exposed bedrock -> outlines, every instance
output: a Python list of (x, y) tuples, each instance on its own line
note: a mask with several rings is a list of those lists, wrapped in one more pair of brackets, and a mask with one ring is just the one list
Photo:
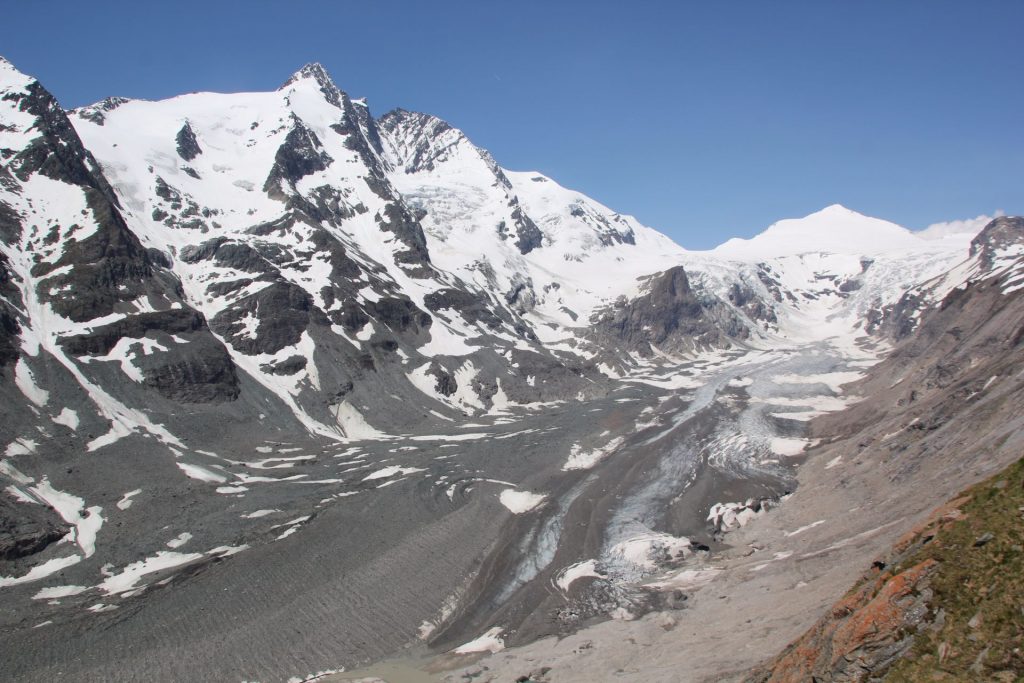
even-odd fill
[(644, 355), (651, 355), (654, 347), (664, 351), (674, 352), (730, 346), (730, 339), (745, 338), (750, 332), (735, 315), (724, 309), (720, 303), (703, 299), (692, 289), (685, 269), (680, 265), (650, 278), (646, 292), (631, 300), (622, 300), (600, 314), (594, 322), (594, 332), (598, 339), (613, 340)]
[(69, 527), (52, 508), (15, 501), (6, 496), (0, 498), (0, 562), (12, 561), (35, 554), (64, 537), (68, 531)]

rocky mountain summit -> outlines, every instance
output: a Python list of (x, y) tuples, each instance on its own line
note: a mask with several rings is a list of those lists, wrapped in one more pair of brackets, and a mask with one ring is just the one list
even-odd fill
[[(749, 520), (767, 518), (801, 485), (797, 466), (815, 443), (839, 438), (811, 418), (830, 413), (874, 420), (844, 387), (859, 379), (861, 395), (890, 396), (896, 375), (909, 387), (885, 418), (928, 406), (907, 429), (926, 436), (954, 419), (956, 403), (989, 390), (978, 373), (997, 355), (1012, 359), (1021, 342), (1017, 303), (1024, 284), (1024, 221), (1000, 217), (971, 239), (924, 240), (899, 226), (835, 206), (708, 252), (686, 251), (656, 231), (538, 173), (509, 171), (447, 121), (399, 109), (376, 117), (317, 64), (306, 65), (271, 93), (189, 94), (157, 102), (117, 98), (65, 112), (40, 83), (0, 59), (0, 587), (9, 608), (0, 624), (0, 648), (13, 680), (47, 680), (70, 671), (78, 680), (189, 679), (287, 680), (389, 657), (411, 643), (460, 656), (566, 633), (599, 619), (633, 619), (682, 601), (689, 584), (662, 574), (719, 557)], [(1012, 360), (994, 376), (1012, 376)]]

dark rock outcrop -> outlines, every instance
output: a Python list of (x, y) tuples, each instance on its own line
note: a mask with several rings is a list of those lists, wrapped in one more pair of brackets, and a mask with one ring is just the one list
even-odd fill
[(512, 212), (512, 217), (515, 227), (515, 244), (521, 253), (525, 255), (537, 248), (543, 245), (543, 234), (530, 217), (525, 214), (521, 207), (517, 205)]
[(384, 215), (377, 214), (376, 219), (382, 231), (391, 233), (408, 248), (395, 254), (395, 259), (398, 264), (406, 266), (409, 273), (415, 277), (426, 277), (432, 272), (430, 266), (430, 259), (425, 236), (421, 225), (403, 205), (396, 200), (386, 205)]
[(283, 191), (286, 186), (294, 189), (294, 184), (303, 178), (313, 173), (324, 170), (334, 161), (324, 150), (318, 137), (293, 115), (292, 126), (276, 153), (274, 164), (262, 188), (272, 197), (283, 200), (287, 198)]
[(202, 150), (198, 143), (194, 132), (187, 120), (176, 135), (176, 146), (179, 156), (186, 161), (191, 161), (201, 154)]
[(459, 312), (465, 320), (471, 323), (480, 323), (492, 329), (498, 329), (503, 321), (487, 303), (469, 292), (460, 289), (448, 288), (429, 293), (424, 297), (424, 305), (432, 312), (451, 310)]
[(219, 237), (196, 246), (190, 245), (181, 250), (180, 257), (184, 262), (195, 263), (205, 260), (213, 260), (218, 266), (234, 269), (242, 272), (259, 274), (276, 273), (276, 268), (261, 254), (249, 244), (233, 241), (223, 237)]
[[(317, 318), (326, 323), (326, 317), (315, 306), (311, 297), (306, 291), (292, 283), (277, 281), (258, 291), (237, 301), (214, 317), (210, 322), (211, 328), (240, 352), (250, 356), (261, 353), (273, 354), (288, 346), (296, 345), (313, 318)], [(246, 319), (255, 319), (255, 329), (250, 334)]]
[(451, 396), (455, 394), (458, 389), (458, 384), (455, 376), (440, 365), (436, 363), (432, 363), (426, 372), (436, 379), (435, 389), (444, 396)]
[(191, 309), (172, 309), (165, 311), (139, 314), (127, 317), (122, 320), (95, 328), (88, 333), (64, 338), (59, 342), (70, 353), (76, 355), (106, 355), (121, 338), (142, 338), (149, 332), (164, 332), (168, 334), (191, 333), (205, 328), (205, 320), (201, 314)]
[(187, 403), (221, 403), (237, 399), (241, 390), (235, 366), (223, 345), (207, 332), (195, 336), (186, 344), (170, 345), (165, 353), (142, 356), (139, 360), (143, 373), (145, 385), (154, 389), (167, 399)]
[[(13, 281), (13, 274), (5, 256), (0, 253), (0, 369), (15, 362), (19, 354), (20, 341), (18, 337), (20, 329), (17, 317), (16, 304), (20, 304), (20, 293)], [(0, 221), (4, 207), (0, 203)]]
[(108, 97), (95, 104), (77, 109), (72, 112), (74, 114), (85, 120), (90, 121), (102, 127), (105, 122), (105, 113), (112, 111), (132, 100), (122, 97)]
[[(212, 403), (235, 400), (240, 391), (236, 369), (226, 349), (211, 335), (202, 314), (190, 309), (172, 309), (165, 311), (134, 315), (113, 323), (98, 327), (88, 333), (62, 339), (61, 344), (70, 354), (101, 356), (108, 354), (120, 340), (126, 338), (139, 339), (152, 335), (162, 337), (166, 345), (164, 352), (139, 356), (137, 362), (141, 365), (145, 384), (171, 400), (196, 403)], [(170, 342), (171, 336), (186, 335), (186, 343)]]
[(735, 306), (741, 310), (753, 320), (768, 323), (777, 323), (777, 317), (773, 308), (759, 297), (749, 286), (733, 283), (728, 293), (728, 300)]
[(382, 323), (397, 335), (407, 337), (411, 339), (428, 330), (433, 322), (431, 316), (421, 310), (405, 295), (386, 297), (374, 302), (366, 302), (364, 309), (372, 318)]
[(969, 254), (973, 256), (978, 256), (983, 268), (988, 269), (992, 268), (996, 254), (1010, 246), (1024, 244), (1024, 217), (1017, 217), (1003, 216), (995, 219), (988, 223), (971, 242)]
[(691, 287), (683, 266), (677, 266), (649, 279), (646, 293), (630, 301), (621, 300), (612, 308), (601, 313), (594, 322), (593, 328), (598, 337), (617, 340), (627, 348), (638, 350), (641, 354), (652, 354), (652, 346), (668, 351), (727, 346), (731, 335), (743, 336), (747, 328), (738, 320), (726, 314), (725, 326), (715, 319), (719, 314), (709, 302), (706, 306)]
[(69, 527), (52, 508), (30, 503), (18, 502), (5, 495), (0, 497), (0, 560), (11, 561), (37, 553), (66, 535)]

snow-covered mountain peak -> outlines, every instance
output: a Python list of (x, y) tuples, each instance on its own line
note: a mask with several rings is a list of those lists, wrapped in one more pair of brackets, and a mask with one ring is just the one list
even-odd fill
[(350, 101), (345, 93), (337, 86), (324, 67), (318, 63), (311, 63), (304, 66), (293, 74), (277, 91), (286, 93), (286, 98), (295, 92), (307, 89), (318, 92), (327, 102), (336, 107), (343, 108), (350, 105)]
[(7, 90), (13, 88), (23, 88), (34, 82), (35, 79), (21, 72), (9, 61), (0, 55), (0, 89)]
[(300, 81), (307, 79), (311, 79), (322, 87), (332, 87), (336, 89), (338, 88), (324, 66), (318, 62), (313, 62), (305, 65), (291, 75), (279, 89), (284, 89)]
[(921, 246), (922, 240), (910, 231), (894, 223), (864, 215), (838, 204), (834, 204), (800, 219), (787, 219), (776, 222), (764, 231), (750, 239), (732, 238), (712, 251), (715, 256), (735, 260), (759, 260), (815, 252), (857, 255), (869, 255)]
[(834, 203), (828, 206), (827, 206), (811, 215), (823, 214), (830, 215), (837, 215), (852, 214), (863, 215), (839, 203)]
[(419, 112), (413, 112), (399, 108), (390, 111), (380, 118), (379, 124), (389, 140), (388, 157), (393, 165), (408, 174), (434, 171), (437, 164), (453, 161), (465, 170), (483, 171), (489, 183), (496, 181), (508, 188), (509, 182), (489, 153), (473, 144), (463, 132), (436, 116)]

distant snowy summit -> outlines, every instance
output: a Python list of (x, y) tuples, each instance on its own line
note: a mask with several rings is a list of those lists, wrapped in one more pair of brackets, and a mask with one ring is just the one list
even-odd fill
[(816, 252), (857, 255), (865, 256), (925, 246), (925, 240), (895, 223), (863, 215), (838, 204), (834, 204), (803, 218), (778, 221), (761, 233), (750, 239), (732, 238), (710, 252), (719, 258), (752, 261)]

